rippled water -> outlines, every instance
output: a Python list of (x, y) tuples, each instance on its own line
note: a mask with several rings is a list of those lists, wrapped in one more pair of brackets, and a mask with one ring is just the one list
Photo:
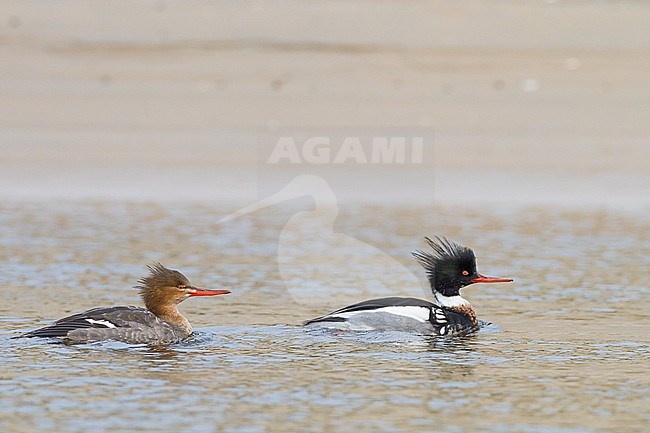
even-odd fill
[[(486, 210), (355, 206), (341, 209), (332, 230), (364, 244), (334, 250), (316, 223), (309, 238), (301, 227), (286, 226), (296, 212), (310, 208), (309, 202), (278, 207), (217, 226), (214, 222), (237, 206), (211, 206), (203, 204), (43, 203), (4, 203), (0, 209), (1, 356), (0, 415), (3, 431), (224, 431), (229, 432), (320, 431), (548, 432), (646, 431), (650, 429), (650, 328), (648, 324), (649, 221), (645, 214), (597, 210), (576, 211), (521, 208)], [(471, 337), (442, 339), (396, 333), (339, 333), (303, 330), (299, 322), (376, 293), (427, 297), (423, 276), (408, 252), (423, 247), (422, 236), (441, 234), (475, 249), (482, 274), (515, 277), (514, 284), (472, 286), (463, 291), (482, 319), (493, 323)], [(230, 296), (189, 300), (180, 307), (197, 330), (193, 340), (164, 349), (109, 343), (72, 346), (9, 338), (65, 315), (95, 306), (139, 303), (132, 286), (154, 259), (184, 272), (196, 285), (233, 288)], [(406, 268), (402, 274), (373, 265), (387, 254)], [(374, 283), (356, 291), (354, 286), (371, 269)], [(282, 257), (277, 257), (281, 239), (285, 239)], [(408, 286), (413, 274), (419, 285)]]

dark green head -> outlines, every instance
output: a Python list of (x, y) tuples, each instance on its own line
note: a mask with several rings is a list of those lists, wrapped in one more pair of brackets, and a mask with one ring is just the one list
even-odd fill
[(496, 278), (483, 276), (477, 272), (475, 254), (471, 249), (460, 245), (445, 238), (436, 237), (434, 241), (429, 238), (424, 238), (433, 251), (429, 252), (418, 250), (412, 253), (418, 262), (424, 267), (433, 292), (437, 292), (447, 297), (459, 295), (460, 289), (471, 284), (481, 282), (485, 283), (504, 282), (510, 282), (514, 280), (507, 278)]

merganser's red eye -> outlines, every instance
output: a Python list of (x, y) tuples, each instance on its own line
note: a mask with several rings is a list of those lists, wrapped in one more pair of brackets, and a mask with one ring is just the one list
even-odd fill
[(462, 273), (463, 276), (468, 276), (469, 274), (470, 273), (466, 270), (463, 270)]

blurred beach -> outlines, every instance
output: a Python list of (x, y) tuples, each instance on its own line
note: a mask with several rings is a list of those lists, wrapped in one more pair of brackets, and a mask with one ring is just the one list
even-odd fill
[[(433, 187), (436, 204), (529, 204), (647, 209), (650, 183), (650, 30), (650, 5), (640, 2), (541, 1), (528, 3), (471, 1), (453, 5), (443, 2), (257, 2), (158, 1), (126, 2), (3, 2), (0, 17), (0, 197), (7, 199), (87, 199), (252, 201), (259, 197), (259, 134), (271, 128), (315, 128), (322, 133), (340, 134), (342, 130), (389, 128), (428, 130), (431, 138), (425, 167), (393, 167), (392, 182), (375, 175), (388, 187), (348, 197), (352, 200), (391, 201), (409, 190), (414, 200), (430, 201)], [(336, 180), (351, 182), (358, 167), (337, 171)], [(425, 182), (408, 177), (414, 169), (426, 170)]]

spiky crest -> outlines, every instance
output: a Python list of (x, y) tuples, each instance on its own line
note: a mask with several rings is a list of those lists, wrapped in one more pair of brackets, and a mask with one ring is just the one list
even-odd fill
[(157, 261), (152, 265), (146, 265), (150, 272), (149, 275), (138, 280), (138, 284), (134, 287), (138, 289), (141, 296), (144, 297), (154, 288), (167, 287), (176, 287), (184, 285), (191, 285), (189, 281), (181, 272), (167, 268)]
[(476, 273), (476, 260), (473, 251), (469, 248), (460, 245), (444, 237), (435, 236), (435, 241), (427, 237), (424, 238), (433, 251), (431, 252), (417, 250), (412, 253), (415, 259), (422, 265), (426, 272), (430, 283), (433, 290), (444, 294), (448, 296), (457, 294), (461, 287), (468, 283), (462, 279), (462, 272), (467, 271), (469, 276)]

